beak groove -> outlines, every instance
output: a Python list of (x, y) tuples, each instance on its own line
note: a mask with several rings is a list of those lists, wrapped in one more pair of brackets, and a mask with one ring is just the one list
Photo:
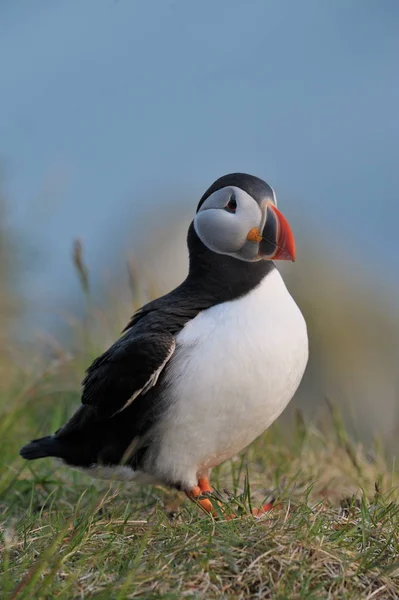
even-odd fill
[[(275, 217), (266, 220), (266, 225), (262, 235), (266, 243), (274, 245), (274, 252), (267, 257), (273, 260), (287, 260), (295, 262), (296, 254), (295, 239), (291, 228), (287, 220), (280, 210), (279, 211), (275, 205), (270, 204), (267, 210), (272, 212), (269, 216)], [(269, 227), (271, 231), (267, 231)], [(268, 220), (271, 223), (268, 225)]]

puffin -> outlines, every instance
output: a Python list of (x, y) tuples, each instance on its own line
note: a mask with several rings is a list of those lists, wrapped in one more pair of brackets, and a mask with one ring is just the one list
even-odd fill
[(275, 260), (295, 261), (296, 249), (291, 226), (277, 206), (276, 195), (272, 187), (258, 177), (243, 173), (233, 173), (218, 178), (203, 195), (188, 230), (189, 271), (185, 280), (172, 291), (146, 304), (134, 313), (120, 337), (88, 367), (82, 385), (81, 405), (66, 424), (52, 435), (31, 441), (20, 450), (21, 457), (29, 460), (54, 457), (95, 477), (165, 485), (182, 491), (209, 513), (215, 514), (215, 507), (209, 496), (212, 492), (209, 477), (212, 469), (241, 451), (265, 431), (279, 416), (293, 397), (302, 379), (308, 360), (308, 338), (305, 320), (275, 265)]

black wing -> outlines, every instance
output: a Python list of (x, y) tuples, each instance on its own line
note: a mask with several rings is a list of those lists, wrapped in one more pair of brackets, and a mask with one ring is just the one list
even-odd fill
[(143, 394), (155, 385), (161, 372), (173, 354), (175, 347), (175, 337), (170, 333), (163, 330), (152, 331), (145, 333), (135, 333), (133, 329), (128, 331), (103, 354), (94, 361), (87, 371), (83, 384), (82, 404), (94, 406), (102, 417), (109, 417), (121, 411), (132, 403), (138, 395)]

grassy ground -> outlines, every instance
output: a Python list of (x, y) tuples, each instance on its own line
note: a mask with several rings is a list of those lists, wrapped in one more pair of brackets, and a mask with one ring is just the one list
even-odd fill
[[(227, 521), (206, 516), (180, 494), (157, 487), (128, 487), (96, 482), (49, 460), (27, 463), (18, 457), (18, 449), (27, 439), (56, 429), (79, 400), (78, 391), (82, 365), (64, 360), (35, 378), (19, 375), (2, 393), (2, 414), (0, 422), (0, 500), (2, 557), (0, 598), (79, 598), (118, 599), (241, 598), (306, 599), (327, 598), (368, 599), (399, 598), (399, 506), (396, 488), (397, 478), (378, 453), (366, 457), (360, 448), (349, 441), (337, 416), (332, 415), (329, 432), (323, 434), (306, 426), (299, 417), (289, 432), (278, 426), (271, 429), (243, 455), (227, 463), (213, 473), (213, 481), (228, 509), (240, 513), (240, 517)], [(258, 505), (271, 492), (279, 498), (277, 508), (259, 521), (249, 515), (249, 504)]]

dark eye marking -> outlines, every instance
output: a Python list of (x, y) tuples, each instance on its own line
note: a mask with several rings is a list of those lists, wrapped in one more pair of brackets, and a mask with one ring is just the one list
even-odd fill
[(233, 213), (235, 213), (237, 209), (237, 204), (234, 194), (230, 199), (228, 203), (225, 208), (226, 211)]

